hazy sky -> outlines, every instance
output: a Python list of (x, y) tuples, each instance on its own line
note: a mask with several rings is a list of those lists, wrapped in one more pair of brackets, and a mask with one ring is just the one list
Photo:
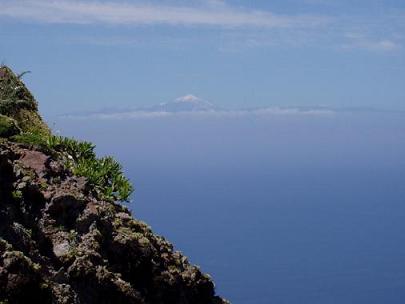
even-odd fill
[(30, 70), (34, 73), (25, 78), (41, 104), (42, 111), (49, 115), (77, 111), (94, 110), (109, 107), (133, 107), (169, 101), (187, 94), (193, 94), (223, 107), (233, 108), (278, 105), (284, 106), (313, 105), (365, 107), (405, 110), (405, 1), (359, 0), (326, 0), (224, 1), (216, 0), (182, 1), (160, 0), (150, 1), (124, 0), (92, 1), (0, 0), (0, 60), (19, 71)]

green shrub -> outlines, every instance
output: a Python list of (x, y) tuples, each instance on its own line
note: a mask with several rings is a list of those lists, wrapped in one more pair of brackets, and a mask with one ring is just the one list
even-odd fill
[(99, 159), (87, 159), (83, 158), (78, 161), (77, 165), (73, 168), (73, 172), (77, 175), (86, 177), (89, 183), (95, 187), (96, 191), (102, 194), (103, 199), (119, 200), (128, 201), (133, 191), (132, 186), (123, 174), (121, 165), (111, 157), (106, 157)]
[(43, 148), (47, 148), (46, 144), (46, 140), (42, 134), (32, 133), (23, 133), (14, 136), (10, 139), (16, 142), (30, 145), (34, 145), (39, 146)]
[(70, 168), (75, 175), (85, 177), (100, 199), (112, 201), (128, 201), (133, 191), (133, 187), (130, 182), (123, 174), (121, 165), (117, 161), (111, 157), (97, 158), (94, 151), (95, 146), (89, 142), (83, 141), (78, 141), (74, 139), (60, 136), (52, 136), (45, 137), (40, 134), (28, 133), (24, 133), (13, 137), (14, 141), (22, 143), (36, 145), (50, 152), (55, 152), (59, 154), (65, 163), (66, 166)]
[(60, 136), (49, 136), (46, 141), (46, 145), (49, 149), (54, 150), (61, 152), (67, 153), (73, 160), (77, 162), (82, 159), (95, 159), (96, 157), (94, 151), (95, 147), (92, 143), (84, 141), (78, 141), (74, 139)]

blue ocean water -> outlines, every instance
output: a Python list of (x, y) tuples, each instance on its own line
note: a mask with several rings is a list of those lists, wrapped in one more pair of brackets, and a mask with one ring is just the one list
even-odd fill
[(66, 120), (57, 122), (63, 133), (95, 141), (101, 154), (113, 154), (122, 161), (136, 188), (134, 199), (130, 206), (135, 216), (147, 222), (156, 232), (165, 236), (194, 263), (213, 276), (219, 293), (234, 303), (275, 304), (317, 303), (358, 304), (405, 303), (405, 116), (400, 113), (347, 113), (330, 116), (274, 116), (267, 118), (248, 117), (238, 118), (194, 118), (180, 117), (116, 121)]
[(143, 175), (142, 183), (138, 183), (139, 193), (134, 206), (135, 214), (144, 219), (158, 232), (168, 236), (187, 255), (215, 278), (220, 293), (237, 303), (405, 303), (405, 206), (404, 171), (384, 171), (339, 169), (313, 170), (276, 170), (257, 168), (253, 170), (214, 172), (177, 171), (176, 176), (162, 172), (153, 172)]

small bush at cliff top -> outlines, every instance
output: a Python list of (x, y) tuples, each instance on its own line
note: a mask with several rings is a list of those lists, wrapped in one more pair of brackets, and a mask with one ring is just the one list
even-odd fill
[(13, 138), (13, 140), (27, 144), (37, 145), (51, 152), (55, 151), (60, 153), (65, 163), (72, 171), (76, 175), (86, 177), (89, 184), (96, 192), (100, 199), (112, 201), (129, 201), (131, 195), (133, 191), (133, 187), (129, 180), (123, 174), (121, 165), (112, 157), (97, 158), (94, 151), (95, 145), (85, 141), (78, 141), (74, 139), (65, 137), (52, 135), (47, 137), (30, 133), (24, 133)]
[(94, 151), (95, 147), (92, 143), (84, 141), (78, 141), (74, 139), (60, 136), (49, 136), (46, 141), (46, 144), (49, 149), (67, 153), (69, 155), (73, 158), (73, 160), (77, 162), (83, 159), (95, 159), (96, 157)]
[(133, 191), (132, 186), (123, 174), (121, 165), (111, 157), (106, 157), (99, 159), (93, 158), (87, 159), (82, 157), (73, 168), (73, 172), (77, 175), (86, 177), (89, 183), (93, 185), (105, 198), (116, 200), (122, 200), (127, 201)]

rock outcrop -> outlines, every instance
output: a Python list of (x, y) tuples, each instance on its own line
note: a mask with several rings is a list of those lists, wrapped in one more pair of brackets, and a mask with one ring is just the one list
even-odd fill
[[(27, 130), (27, 126), (19, 126), (18, 116), (6, 116), (12, 118), (14, 127), (10, 127), (10, 134), (1, 134), (0, 145), (0, 303), (161, 303), (192, 304), (227, 303), (223, 299), (215, 295), (214, 284), (208, 275), (202, 273), (199, 268), (190, 264), (185, 256), (174, 250), (172, 245), (162, 237), (155, 235), (145, 223), (135, 219), (124, 205), (113, 201), (103, 200), (98, 197), (85, 177), (75, 176), (63, 160), (58, 154), (35, 145), (30, 145), (14, 142), (11, 133)], [(34, 111), (38, 118), (37, 122), (42, 122), (40, 116)], [(41, 132), (46, 131), (48, 127), (41, 127)]]

